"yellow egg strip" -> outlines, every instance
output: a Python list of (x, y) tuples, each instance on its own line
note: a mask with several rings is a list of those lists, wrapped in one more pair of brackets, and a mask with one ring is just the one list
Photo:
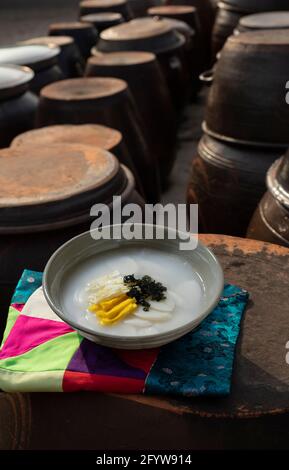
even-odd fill
[(128, 315), (132, 313), (137, 309), (137, 305), (135, 299), (128, 297), (125, 293), (112, 299), (105, 301), (101, 301), (100, 303), (91, 305), (89, 308), (90, 311), (95, 314), (99, 318), (101, 325), (108, 325), (113, 324), (117, 322)]
[(100, 322), (103, 325), (110, 325), (114, 324), (122, 319), (127, 316), (133, 313), (137, 308), (137, 304), (134, 302), (131, 303), (122, 309), (120, 313), (112, 319), (110, 319), (102, 318)]
[(121, 295), (116, 297), (109, 300), (103, 301), (100, 302), (99, 305), (100, 306), (102, 310), (108, 311), (112, 309), (113, 307), (117, 305), (124, 300), (128, 299), (128, 296), (124, 294)]
[(99, 317), (101, 318), (112, 319), (118, 315), (124, 308), (132, 303), (133, 303), (133, 299), (129, 299), (129, 298), (126, 300), (121, 302), (117, 305), (112, 308), (111, 310), (107, 311), (102, 310), (101, 308), (96, 312)]

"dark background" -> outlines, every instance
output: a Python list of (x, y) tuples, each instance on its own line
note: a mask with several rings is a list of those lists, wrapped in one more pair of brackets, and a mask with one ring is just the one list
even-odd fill
[(49, 24), (55, 21), (69, 21), (77, 19), (79, 0), (0, 0), (0, 46), (7, 45), (19, 40), (26, 39), (34, 36), (45, 35)]
[[(39, 36), (47, 35), (49, 23), (61, 21), (73, 21), (77, 20), (78, 14), (78, 5), (81, 0), (0, 0), (0, 47), (14, 44), (15, 42)], [(191, 161), (196, 154), (196, 146), (201, 134), (201, 123), (203, 118), (205, 90), (199, 96), (197, 100), (189, 105), (184, 112), (179, 128), (178, 157), (171, 176), (171, 183), (163, 195), (162, 200), (163, 203), (185, 203), (187, 187), (190, 176)]]

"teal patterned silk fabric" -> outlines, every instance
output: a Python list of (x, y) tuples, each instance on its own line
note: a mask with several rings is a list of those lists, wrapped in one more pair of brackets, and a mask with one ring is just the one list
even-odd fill
[(189, 397), (194, 396), (220, 396), (229, 394), (230, 390), (236, 343), (239, 335), (241, 319), (248, 301), (248, 292), (232, 285), (226, 285), (219, 303), (215, 309), (197, 329), (178, 340), (166, 346), (162, 347), (156, 360), (146, 380), (145, 393), (150, 394), (181, 395)]

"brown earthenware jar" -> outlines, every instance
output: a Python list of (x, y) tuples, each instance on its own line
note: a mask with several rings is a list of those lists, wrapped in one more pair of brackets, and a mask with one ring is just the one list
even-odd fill
[(277, 159), (282, 151), (252, 148), (233, 145), (219, 141), (205, 134), (199, 143), (197, 157), (192, 160), (192, 172), (188, 190), (188, 204), (199, 204), (199, 231), (205, 233), (215, 233), (239, 236), (245, 236), (249, 221), (260, 199), (266, 190), (265, 181), (267, 171), (273, 161)]
[(58, 23), (54, 23), (49, 26), (49, 36), (60, 36), (67, 35), (73, 37), (75, 42), (78, 47), (83, 58), (87, 59), (90, 55), (91, 48), (96, 44), (98, 37), (97, 32), (93, 24), (81, 22), (62, 22)]
[(34, 77), (30, 83), (30, 89), (38, 95), (42, 87), (53, 82), (58, 81), (64, 78), (63, 74), (59, 66), (58, 60), (60, 55), (60, 48), (52, 45), (19, 45), (10, 47), (0, 48), (0, 64), (6, 64), (8, 63), (29, 66), (34, 72)]
[(145, 132), (148, 137), (154, 156), (157, 160), (156, 164), (160, 169), (162, 181), (166, 181), (172, 168), (175, 158), (176, 128), (174, 124), (174, 116), (169, 93), (164, 77), (154, 54), (143, 52), (120, 52), (116, 53), (99, 54), (88, 59), (85, 76), (109, 76), (122, 79), (127, 82), (145, 126)]
[[(153, 7), (148, 9), (148, 14), (151, 16), (158, 16), (167, 19), (175, 20), (179, 21), (179, 31), (185, 36), (187, 41), (186, 46), (186, 54), (190, 72), (197, 78), (201, 72), (205, 69), (206, 64), (205, 55), (206, 54), (205, 47), (204, 38), (202, 33), (201, 26), (197, 10), (195, 7), (187, 5), (161, 5), (163, 6)], [(183, 26), (181, 29), (182, 22), (186, 24), (190, 27), (186, 31)], [(177, 30), (178, 28), (178, 23), (174, 23)]]
[(164, 20), (160, 18), (139, 18), (128, 22), (108, 29), (102, 32), (96, 49), (102, 52), (141, 51), (152, 52), (157, 56), (168, 85), (175, 107), (180, 108), (184, 103), (186, 96), (186, 85), (187, 81), (186, 68), (186, 62), (184, 50), (185, 38), (175, 30)]
[(221, 50), (229, 36), (232, 35), (240, 20), (244, 16), (260, 12), (283, 11), (289, 10), (289, 5), (288, 0), (225, 0), (218, 3), (218, 9), (214, 26), (212, 40), (212, 48), (214, 57)]
[(80, 2), (80, 16), (88, 15), (98, 13), (109, 12), (113, 12), (120, 13), (126, 21), (130, 20), (133, 16), (129, 4), (127, 0), (84, 0)]
[(107, 151), (90, 146), (63, 144), (47, 146), (32, 146), (4, 149), (0, 151), (0, 263), (1, 267), (0, 278), (0, 305), (1, 315), (0, 332), (2, 333), (11, 296), (24, 269), (42, 271), (49, 258), (59, 246), (73, 237), (89, 229), (95, 218), (89, 215), (93, 204), (104, 203), (111, 207), (115, 195), (122, 196), (122, 204), (135, 203), (143, 207), (144, 202), (135, 190), (133, 176), (126, 167), (120, 166), (116, 158)]
[(122, 23), (125, 21), (123, 17), (120, 13), (112, 12), (104, 12), (102, 13), (98, 13), (86, 15), (80, 17), (80, 21), (93, 24), (99, 34), (104, 30)]
[(131, 159), (128, 151), (124, 143), (122, 135), (119, 131), (105, 126), (93, 124), (67, 125), (63, 124), (61, 125), (49, 126), (25, 132), (16, 137), (11, 144), (11, 146), (16, 148), (29, 145), (34, 146), (40, 146), (38, 145), (48, 146), (52, 144), (74, 144), (89, 145), (106, 150), (116, 156), (121, 163), (130, 168), (134, 168), (134, 165)]
[(18, 134), (34, 127), (36, 112), (38, 104), (38, 97), (29, 90), (29, 85), (33, 79), (34, 75), (33, 71), (27, 67), (22, 67), (18, 65), (0, 65), (0, 147), (8, 147), (12, 139)]
[(37, 127), (59, 124), (84, 124), (91, 123), (100, 124), (115, 128), (121, 132), (139, 178), (142, 184), (147, 199), (151, 202), (156, 202), (160, 196), (160, 188), (159, 177), (155, 163), (155, 158), (149, 148), (143, 132), (143, 124), (127, 85), (124, 81), (112, 78), (91, 78), (85, 78), (65, 80), (44, 88), (41, 93), (40, 102), (37, 119)]
[(166, 3), (170, 5), (187, 5), (192, 6), (196, 8), (200, 20), (201, 28), (202, 39), (204, 47), (204, 65), (207, 67), (211, 64), (211, 39), (212, 31), (214, 23), (215, 15), (215, 11), (210, 1), (211, 0), (167, 0)]
[(84, 61), (76, 44), (73, 38), (69, 36), (42, 36), (23, 41), (18, 44), (27, 45), (49, 45), (51, 44), (60, 48), (60, 53), (58, 62), (63, 74), (65, 78), (71, 78), (78, 77), (83, 75), (84, 67)]
[(286, 101), (286, 90), (289, 74), (289, 62), (287, 58), (289, 51), (289, 40), (288, 29), (247, 32), (233, 36), (228, 39), (214, 68), (213, 75), (213, 82), (209, 92), (205, 114), (205, 131), (214, 137), (227, 141), (247, 145), (286, 147), (289, 143), (288, 125), (289, 117), (289, 107)]
[(216, 58), (217, 54), (223, 47), (228, 37), (233, 34), (234, 31), (239, 22), (240, 18), (246, 13), (239, 11), (235, 9), (223, 2), (218, 3), (218, 8), (216, 17), (213, 29), (212, 38), (212, 52), (213, 58)]
[(247, 234), (248, 238), (252, 238), (289, 247), (289, 155), (288, 150), (284, 157), (278, 160), (272, 165), (267, 174), (267, 186), (268, 190), (262, 199), (250, 223)]
[(38, 104), (38, 97), (29, 90), (29, 86), (34, 76), (34, 72), (27, 67), (12, 65), (0, 65), (0, 147), (7, 147), (13, 138), (18, 134), (34, 127), (36, 112)]
[(147, 14), (147, 9), (154, 6), (154, 5), (158, 5), (163, 1), (161, 0), (128, 0), (129, 5), (133, 15), (133, 17), (145, 17)]

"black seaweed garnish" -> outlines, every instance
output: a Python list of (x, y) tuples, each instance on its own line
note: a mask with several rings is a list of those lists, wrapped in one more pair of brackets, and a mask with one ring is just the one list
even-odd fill
[(124, 283), (131, 289), (127, 292), (127, 296), (135, 298), (137, 304), (142, 306), (144, 311), (149, 311), (150, 305), (149, 300), (160, 301), (166, 299), (165, 293), (168, 289), (160, 283), (152, 279), (150, 276), (146, 275), (139, 279), (136, 279), (134, 274), (124, 276)]

